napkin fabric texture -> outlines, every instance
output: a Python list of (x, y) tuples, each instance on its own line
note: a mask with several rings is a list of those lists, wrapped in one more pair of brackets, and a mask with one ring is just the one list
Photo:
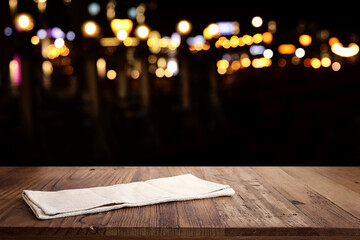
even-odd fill
[(24, 200), (30, 207), (38, 219), (49, 219), (80, 215), (85, 214), (97, 213), (127, 207), (135, 207), (167, 202), (209, 198), (223, 196), (232, 196), (236, 192), (229, 186), (216, 183), (200, 179), (190, 174), (186, 174), (172, 177), (154, 179), (142, 182), (136, 182), (99, 187), (54, 191), (42, 191), (24, 190), (22, 194)]

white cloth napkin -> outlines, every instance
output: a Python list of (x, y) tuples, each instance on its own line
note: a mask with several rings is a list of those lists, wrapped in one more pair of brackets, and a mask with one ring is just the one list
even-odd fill
[(42, 219), (49, 219), (102, 212), (127, 207), (135, 207), (174, 201), (182, 201), (223, 196), (232, 196), (236, 192), (229, 186), (216, 183), (200, 179), (190, 174), (186, 174), (172, 177), (154, 179), (142, 182), (137, 182), (108, 186), (78, 189), (55, 191), (40, 191), (24, 190), (22, 194), (23, 198), (33, 211), (37, 218)]

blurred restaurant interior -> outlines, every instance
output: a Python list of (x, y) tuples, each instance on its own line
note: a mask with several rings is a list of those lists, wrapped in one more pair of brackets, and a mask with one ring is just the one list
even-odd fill
[(356, 7), (346, 6), (314, 9), (309, 5), (297, 8), (279, 5), (272, 8), (244, 8), (237, 2), (225, 1), (217, 3), (194, 2), (109, 0), (9, 0), (0, 2), (0, 55), (0, 157), (2, 165), (357, 165), (360, 154), (360, 72), (359, 64), (360, 22)]

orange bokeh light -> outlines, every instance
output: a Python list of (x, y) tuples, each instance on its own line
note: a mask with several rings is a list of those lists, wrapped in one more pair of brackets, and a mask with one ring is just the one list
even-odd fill
[(304, 34), (299, 37), (299, 42), (302, 46), (306, 47), (310, 45), (311, 45), (312, 41), (312, 37), (309, 35)]

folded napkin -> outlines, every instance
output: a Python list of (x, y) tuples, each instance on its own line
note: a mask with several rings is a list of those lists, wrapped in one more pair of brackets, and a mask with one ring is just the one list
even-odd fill
[(49, 219), (102, 212), (127, 207), (135, 207), (174, 201), (182, 201), (223, 196), (232, 196), (236, 192), (229, 186), (216, 183), (200, 179), (190, 174), (186, 174), (172, 177), (154, 179), (142, 182), (136, 182), (99, 187), (54, 191), (40, 191), (24, 190), (22, 194), (23, 198), (33, 211), (37, 218), (42, 219)]

